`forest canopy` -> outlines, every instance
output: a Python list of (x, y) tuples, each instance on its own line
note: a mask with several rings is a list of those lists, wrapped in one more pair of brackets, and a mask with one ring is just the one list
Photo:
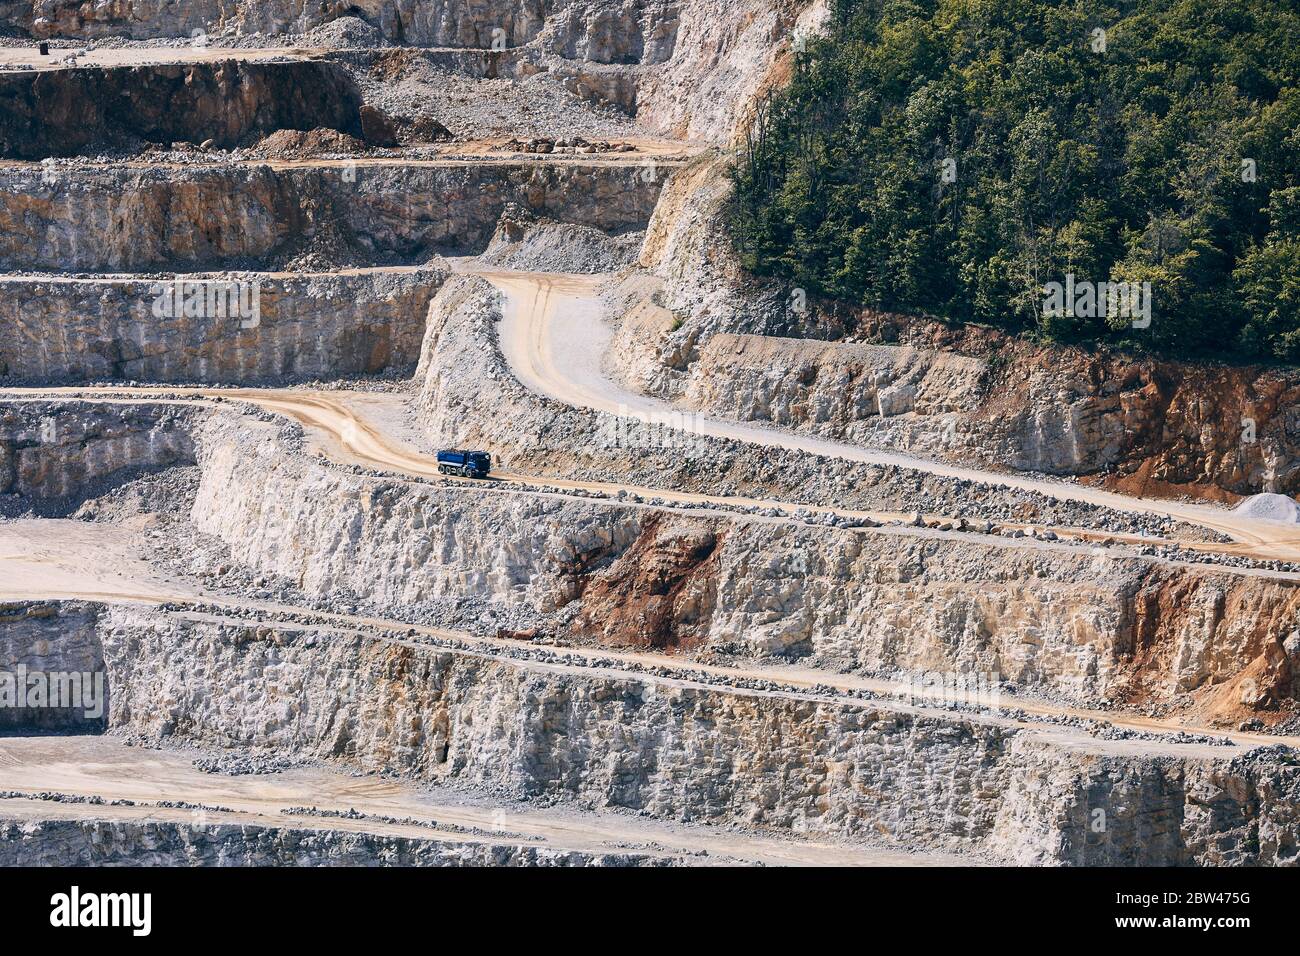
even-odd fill
[[(1100, 342), (1188, 355), (1300, 363), (1300, 0), (1152, 0), (1112, 6), (1050, 0), (835, 0), (823, 35), (796, 40), (791, 84), (761, 105), (737, 164), (733, 235), (745, 267), (816, 293), (883, 309), (991, 325), (1064, 342)], [(1045, 307), (1050, 282), (1077, 288), (1150, 289), (1149, 324), (1131, 314), (1125, 297), (1098, 295), (1099, 307)]]

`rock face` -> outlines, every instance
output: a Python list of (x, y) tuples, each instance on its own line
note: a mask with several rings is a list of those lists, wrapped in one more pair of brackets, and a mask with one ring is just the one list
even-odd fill
[[(769, 825), (808, 833), (869, 835), (909, 846), (982, 851), (1019, 863), (1295, 864), (1300, 770), (1265, 750), (1234, 758), (1211, 747), (1158, 745), (1140, 752), (1065, 729), (1028, 730), (994, 717), (924, 715), (898, 706), (743, 690), (505, 659), (342, 633), (322, 641), (298, 629), (136, 607), (74, 605), (64, 613), (95, 623), (113, 688), (111, 724), (130, 732), (220, 747), (249, 746), (400, 772), (421, 779), (457, 779), (635, 809), (672, 819)], [(1102, 833), (1089, 826), (1097, 809), (1107, 816)]]
[[(494, 51), (493, 57), (506, 58), (512, 49), (525, 47), (534, 66), (568, 78), (575, 93), (634, 112), (646, 127), (664, 135), (729, 144), (750, 116), (754, 100), (788, 76), (792, 32), (813, 27), (828, 13), (821, 0), (746, 0), (740, 7), (723, 5), (714, 0), (553, 0), (331, 0), (310, 4), (297, 0), (196, 0), (179, 9), (164, 0), (110, 0), (89, 5), (81, 0), (0, 0), (0, 20), (33, 37), (187, 37), (198, 31), (226, 36), (255, 33), (278, 35), (302, 33), (344, 17), (361, 19), (369, 42)], [(488, 59), (487, 75), (497, 75), (497, 63)], [(603, 67), (630, 66), (635, 70), (611, 71)]]
[(867, 444), (921, 445), (920, 440), (892, 442), (878, 433), (887, 429), (889, 420), (906, 414), (909, 422), (919, 418), (935, 432), (931, 443), (942, 448), (944, 416), (963, 412), (983, 389), (987, 366), (982, 360), (904, 347), (861, 345), (833, 345), (823, 342), (720, 333), (706, 340), (692, 365), (683, 395), (684, 404), (735, 420), (768, 422), (807, 431), (830, 434), (839, 439)]
[(764, 421), (854, 443), (944, 455), (983, 464), (1061, 475), (1105, 475), (1112, 486), (1152, 494), (1186, 491), (1215, 499), (1262, 490), (1300, 492), (1300, 420), (1293, 414), (1300, 399), (1300, 375), (1282, 370), (1219, 368), (1150, 361), (1133, 362), (1005, 343), (994, 366), (981, 355), (905, 345), (851, 345), (717, 333), (698, 345), (686, 373), (674, 382), (686, 408), (743, 421)]
[(747, 518), (691, 518), (604, 500), (562, 499), (460, 486), (441, 488), (355, 476), (306, 459), (223, 414), (200, 426), (198, 458), (203, 472), (192, 517), (199, 529), (225, 541), (236, 561), (321, 597), (346, 595), (384, 607), (416, 609), (439, 601), (482, 600), (546, 615), (573, 605), (577, 631), (604, 643), (728, 649), (744, 656), (812, 656), (833, 666), (992, 674), (1085, 704), (1113, 698), (1167, 702), (1192, 691), (1235, 688), (1249, 671), (1261, 707), (1300, 695), (1300, 639), (1290, 639), (1300, 612), (1300, 592), (1293, 583), (1227, 572), (1173, 567), (1070, 547), (896, 528), (846, 530)]
[[(255, 384), (300, 377), (323, 377), (375, 372), (414, 365), (418, 359), (428, 302), (447, 274), (433, 267), (408, 271), (347, 273), (296, 276), (250, 273), (151, 279), (10, 277), (0, 281), (0, 322), (8, 332), (0, 342), (0, 381), (34, 385), (119, 379), (169, 382)], [(220, 308), (209, 315), (207, 292), (210, 286), (225, 297)], [(233, 286), (241, 306), (257, 306), (245, 313), (228, 307)], [(196, 303), (189, 315), (183, 305), (187, 299)]]
[(134, 139), (169, 145), (175, 141), (203, 142), (210, 139), (217, 147), (232, 148), (280, 129), (310, 130), (325, 127), (361, 137), (360, 94), (349, 74), (337, 64), (311, 61), (251, 62), (232, 59), (217, 62), (103, 68), (99, 67), (0, 73), (0, 157), (24, 159), (77, 155), (88, 144), (109, 145), (129, 143)]
[(247, 824), (196, 824), (159, 820), (0, 820), (0, 866), (525, 866), (534, 867), (666, 865), (673, 861), (636, 853), (593, 854), (516, 844), (425, 839), (302, 827), (272, 827)]
[[(48, 603), (0, 604), (0, 671), (14, 679), (14, 690), (26, 694), (27, 688), (17, 675), (44, 675), (43, 700), (23, 702), (24, 706), (0, 705), (0, 731), (100, 733), (108, 725), (106, 671), (94, 618), (81, 608)], [(97, 689), (94, 675), (100, 675)]]
[(737, 136), (762, 93), (786, 76), (790, 67), (790, 44), (795, 27), (816, 23), (827, 7), (819, 0), (746, 0), (725, 6), (714, 0), (685, 0), (681, 6), (681, 18), (673, 58), (660, 69), (642, 78), (638, 98), (638, 120), (671, 136), (728, 144)]
[(360, 18), (387, 43), (434, 47), (490, 48), (494, 41), (513, 47), (536, 40), (546, 53), (599, 63), (658, 63), (671, 57), (677, 32), (678, 4), (667, 0), (389, 0), (193, 0), (178, 7), (169, 0), (110, 0), (89, 5), (82, 0), (0, 0), (0, 20), (35, 37), (128, 37), (136, 39), (192, 36), (195, 31), (277, 35), (303, 33), (343, 17)]
[[(567, 506), (534, 495), (491, 495), (499, 510), (491, 520), (475, 518), (484, 504), (482, 491), (472, 487), (426, 488), (398, 482), (373, 482), (291, 453), (268, 435), (248, 432), (243, 424), (224, 416), (212, 419), (200, 432), (204, 470), (192, 516), (199, 529), (227, 541), (237, 561), (293, 581), (311, 594), (348, 593), (395, 605), (412, 605), (444, 599), (480, 596), (552, 610), (576, 596), (572, 571), (565, 566), (599, 549), (626, 546), (636, 534), (637, 516), (628, 509)], [(249, 466), (262, 471), (267, 495), (232, 494), (250, 478)], [(502, 533), (493, 523), (507, 521), (512, 533)]]
[(187, 422), (193, 409), (165, 404), (109, 404), (61, 402), (26, 402), (0, 405), (0, 511), (35, 507), (43, 514), (57, 514), (78, 504), (106, 484), (116, 483), (138, 474), (193, 463), (193, 445)]
[(646, 177), (638, 167), (588, 164), (487, 163), (468, 165), (363, 160), (280, 167), (257, 165), (113, 169), (76, 167), (54, 171), (17, 167), (0, 170), (0, 269), (88, 272), (278, 267), (309, 250), (333, 265), (421, 264), (437, 253), (474, 254), (486, 247), (508, 202), (558, 221), (582, 223), (614, 234), (645, 227), (664, 177)]

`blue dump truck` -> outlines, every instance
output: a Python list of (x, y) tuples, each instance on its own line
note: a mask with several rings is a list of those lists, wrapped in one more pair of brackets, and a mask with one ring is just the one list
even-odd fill
[(491, 459), (488, 453), (480, 451), (452, 450), (438, 450), (437, 457), (439, 473), (479, 479), (488, 477), (491, 466)]

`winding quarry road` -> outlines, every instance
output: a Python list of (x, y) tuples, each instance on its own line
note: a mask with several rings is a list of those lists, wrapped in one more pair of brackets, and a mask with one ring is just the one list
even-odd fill
[[(504, 294), (506, 305), (500, 333), (503, 353), (519, 380), (533, 390), (562, 403), (620, 415), (653, 416), (653, 421), (669, 424), (682, 418), (682, 409), (661, 400), (634, 393), (610, 381), (600, 366), (612, 333), (603, 321), (597, 290), (604, 277), (526, 273), (490, 272), (481, 274)], [(1220, 508), (1158, 499), (1143, 499), (1061, 481), (1041, 479), (946, 464), (934, 460), (699, 415), (691, 415), (691, 426), (703, 435), (870, 464), (894, 466), (951, 478), (994, 484), (1120, 510), (1169, 517), (1224, 533), (1249, 547), (1222, 551), (1286, 560), (1300, 559), (1300, 529), (1243, 518)]]
[[(387, 0), (345, 10), (281, 0), (188, 7), (42, 1), (3, 12), (0, 71), (57, 123), (92, 128), (93, 144), (6, 145), (7, 216), (15, 231), (0, 281), (20, 346), (0, 353), (0, 371), (38, 387), (0, 387), (0, 470), (12, 473), (0, 523), (0, 648), (15, 660), (91, 662), (110, 682), (108, 720), (53, 733), (0, 730), (0, 828), (39, 865), (68, 854), (73, 829), (92, 833), (84, 858), (148, 863), (185, 857), (209, 829), (248, 831), (227, 843), (267, 860), (275, 841), (320, 861), (365, 859), (356, 844), (447, 843), (449, 863), (533, 848), (604, 862), (861, 866), (1296, 862), (1296, 767), (1272, 745), (1298, 749), (1292, 642), (1300, 601), (1300, 526), (1200, 502), (1131, 495), (968, 457), (941, 460), (697, 410), (643, 393), (608, 361), (633, 328), (611, 313), (674, 283), (636, 265), (605, 275), (510, 270), (628, 262), (635, 241), (672, 276), (702, 265), (729, 184), (729, 145), (790, 66), (789, 37), (819, 25), (826, 4), (718, 9), (647, 3), (631, 35), (595, 3), (549, 11), (501, 51), (482, 23), (513, 13), (487, 0), (428, 19)], [(131, 319), (138, 285), (171, 274), (181, 279), (247, 274), (276, 279), (280, 309), (255, 337), (186, 321), (160, 331)], [(679, 482), (637, 455), (572, 455), (602, 481), (546, 475), (570, 465), (553, 436), (593, 435), (598, 414), (729, 442), (733, 473), (711, 480), (703, 466)], [(851, 500), (931, 513), (850, 509), (784, 480), (724, 495), (741, 480), (758, 483), (778, 452), (901, 470)], [(478, 432), (498, 464), (488, 481), (439, 474), (429, 422), (454, 407), (468, 427), (515, 412), (526, 425)], [(285, 117), (245, 114), (306, 74), (355, 81), (357, 111), (329, 137), (308, 97)], [(472, 350), (488, 361), (478, 382), (425, 380)], [(234, 75), (246, 107), (207, 130)], [(768, 341), (769, 370), (789, 370), (787, 340)], [(423, 367), (413, 382), (388, 378), (419, 351)], [(83, 109), (88, 76), (115, 97)], [(1021, 498), (1031, 495), (1119, 512), (1108, 516)], [(293, 368), (320, 380), (278, 388)], [(173, 122), (145, 129), (155, 103)], [(463, 172), (492, 165), (489, 184)]]

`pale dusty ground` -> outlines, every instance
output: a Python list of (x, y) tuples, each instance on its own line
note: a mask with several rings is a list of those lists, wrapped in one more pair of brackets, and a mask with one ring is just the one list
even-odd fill
[[(75, 163), (78, 169), (122, 169), (197, 169), (208, 165), (269, 167), (275, 169), (303, 168), (432, 167), (517, 165), (527, 162), (550, 168), (558, 165), (579, 166), (645, 166), (652, 157), (638, 151), (617, 153), (549, 155), (545, 156), (523, 153), (499, 152), (483, 155), (465, 155), (452, 147), (440, 148), (419, 147), (420, 155), (375, 155), (344, 158), (272, 159), (235, 159), (219, 154), (217, 159), (182, 163), (145, 160), (99, 162), (76, 159), (66, 161)], [(653, 160), (659, 170), (668, 170), (684, 162), (692, 153), (684, 149), (675, 155), (662, 152), (654, 156)], [(2, 159), (0, 166), (41, 167), (41, 162), (10, 159)]]
[(147, 562), (131, 547), (131, 528), (69, 520), (34, 519), (0, 523), (0, 600), (78, 599), (129, 602), (159, 603), (173, 599), (194, 599), (200, 592), (180, 582), (163, 582)]
[[(296, 278), (309, 279), (315, 277), (390, 274), (409, 274), (436, 267), (436, 262), (433, 266), (426, 264), (353, 267), (322, 271), (303, 270), (299, 271), (257, 272), (253, 274), (274, 278)], [(125, 273), (100, 273), (91, 275), (80, 274), (68, 275), (40, 274), (39, 282), (46, 285), (102, 285), (107, 283), (136, 284), (153, 281), (149, 279), (142, 280), (139, 274)], [(34, 281), (31, 274), (0, 274), (0, 290), (5, 286), (26, 287)], [(220, 273), (186, 273), (181, 279), (192, 280)], [(5, 289), (5, 293), (11, 295), (16, 294), (16, 290)]]
[(41, 56), (37, 47), (27, 47), (0, 47), (0, 70), (26, 66), (41, 70), (64, 68), (68, 65), (65, 61), (69, 56), (75, 56), (77, 66), (130, 66), (152, 64), (181, 64), (211, 62), (234, 59), (247, 61), (304, 60), (322, 55), (328, 51), (321, 48), (270, 48), (266, 49), (222, 48), (194, 46), (144, 47), (89, 49), (85, 47), (53, 47), (48, 56)]

